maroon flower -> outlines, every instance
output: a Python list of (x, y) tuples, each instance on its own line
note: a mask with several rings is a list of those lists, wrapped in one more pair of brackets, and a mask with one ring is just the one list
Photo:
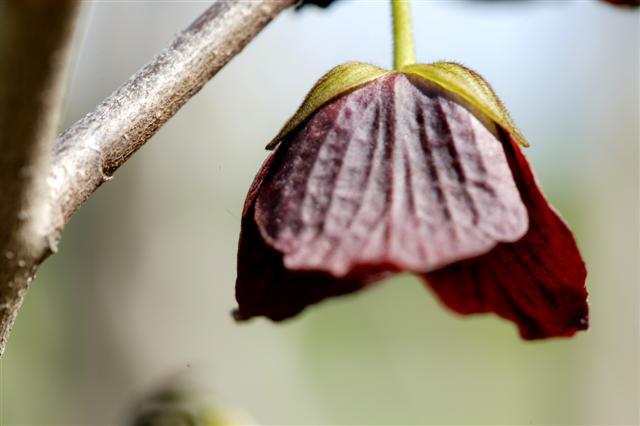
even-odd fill
[[(239, 306), (234, 315), (239, 321), (262, 315), (277, 321), (292, 317), (309, 305), (329, 297), (354, 292), (391, 274), (405, 270), (419, 275), (448, 307), (462, 314), (492, 312), (516, 322), (524, 339), (571, 335), (587, 327), (586, 270), (570, 230), (544, 197), (510, 127), (463, 97), (464, 91), (446, 90), (447, 86), (408, 72), (387, 72), (327, 102), (283, 135), (281, 142), (265, 162), (252, 185), (244, 207), (238, 257), (236, 295)], [(466, 68), (464, 72), (485, 88), (485, 82)]]
[(602, 0), (604, 1), (611, 4), (618, 6), (621, 6), (636, 7), (640, 6), (640, 0)]

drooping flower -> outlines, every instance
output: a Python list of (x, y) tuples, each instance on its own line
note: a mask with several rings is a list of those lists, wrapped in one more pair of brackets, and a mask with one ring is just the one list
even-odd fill
[[(542, 195), (526, 160), (517, 144), (522, 137), (505, 114), (487, 84), (476, 74), (455, 63), (435, 63), (417, 71), (387, 72), (362, 64), (350, 64), (334, 70), (312, 90), (301, 111), (274, 141), (279, 144), (263, 165), (250, 190), (244, 208), (238, 258), (237, 301), (236, 319), (245, 319), (261, 315), (278, 321), (295, 315), (310, 304), (331, 296), (353, 292), (390, 274), (402, 271), (414, 272), (426, 281), (446, 305), (459, 313), (494, 312), (517, 323), (524, 339), (569, 335), (587, 327), (586, 271), (570, 230)], [(327, 80), (345, 72), (346, 67), (353, 69), (365, 83), (304, 113), (303, 109), (317, 98)], [(466, 100), (465, 93), (486, 93), (484, 108)], [(454, 82), (465, 85), (453, 92)]]
[[(462, 314), (493, 312), (516, 323), (524, 339), (567, 336), (589, 327), (585, 267), (570, 229), (544, 197), (520, 148), (528, 145), (488, 83), (476, 73), (456, 63), (414, 64), (410, 34), (396, 27), (396, 70), (390, 71), (359, 62), (337, 66), (317, 82), (302, 105), (267, 148), (275, 149), (263, 164), (250, 189), (243, 211), (238, 256), (236, 295), (239, 306), (233, 314), (238, 321), (262, 315), (276, 321), (293, 317), (306, 307), (323, 299), (357, 291), (394, 273), (410, 272), (419, 276), (449, 308)], [(408, 3), (398, 0), (393, 2), (395, 21), (405, 24), (408, 20)]]

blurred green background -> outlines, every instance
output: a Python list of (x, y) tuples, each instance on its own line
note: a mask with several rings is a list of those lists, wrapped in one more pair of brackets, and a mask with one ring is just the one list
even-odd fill
[[(567, 340), (522, 342), (514, 326), (493, 316), (460, 317), (444, 309), (415, 277), (400, 276), (370, 290), (315, 306), (292, 321), (276, 325), (260, 319), (240, 326), (231, 321), (236, 249), (242, 204), (250, 183), (266, 154), (263, 148), (301, 101), (307, 90), (328, 68), (351, 59), (391, 66), (390, 13), (387, 1), (340, 1), (325, 12), (315, 8), (282, 14), (193, 99), (77, 213), (66, 230), (59, 252), (45, 263), (33, 283), (0, 366), (0, 411), (3, 425), (120, 425), (138, 399), (166, 383), (179, 382), (200, 390), (220, 406), (234, 408), (262, 424), (633, 424), (639, 423), (638, 210), (639, 81), (640, 15), (596, 1), (414, 1), (417, 53), (419, 61), (456, 60), (476, 69), (492, 83), (532, 145), (527, 151), (546, 193), (572, 226), (588, 266), (592, 329)], [(208, 2), (87, 2), (77, 37), (62, 129), (77, 120), (122, 83), (208, 6)]]

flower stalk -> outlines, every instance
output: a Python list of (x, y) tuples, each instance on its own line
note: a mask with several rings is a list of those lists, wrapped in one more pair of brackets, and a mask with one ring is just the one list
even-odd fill
[(406, 66), (414, 64), (416, 62), (413, 38), (411, 13), (410, 6), (410, 0), (392, 0), (393, 27), (394, 37), (394, 70), (400, 70)]

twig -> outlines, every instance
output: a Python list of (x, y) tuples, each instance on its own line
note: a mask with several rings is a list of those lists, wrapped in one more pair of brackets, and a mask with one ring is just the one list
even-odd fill
[[(63, 226), (88, 197), (104, 182), (167, 121), (170, 117), (282, 10), (295, 3), (295, 0), (258, 0), (244, 1), (224, 0), (215, 3), (185, 30), (174, 39), (170, 45), (91, 112), (64, 132), (56, 142), (51, 166), (47, 179), (49, 190), (48, 226), (46, 236), (47, 246), (54, 250)], [(0, 311), (0, 354), (4, 348), (10, 327), (32, 273), (49, 252), (45, 251), (31, 262), (23, 261), (31, 273), (19, 286), (20, 290), (12, 290), (18, 297), (8, 298), (4, 296), (8, 280), (0, 281), (0, 304), (4, 303), (5, 309)], [(0, 256), (0, 271), (6, 263)]]

